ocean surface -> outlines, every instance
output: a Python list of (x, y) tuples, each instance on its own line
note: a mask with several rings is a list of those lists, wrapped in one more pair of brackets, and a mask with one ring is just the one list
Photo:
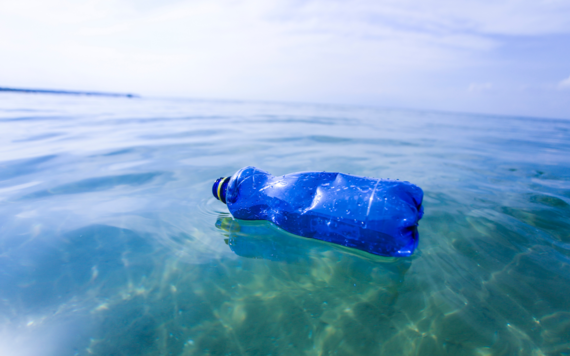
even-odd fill
[[(3, 93), (0, 97), (0, 355), (21, 356), (114, 355), (570, 355), (570, 121), (343, 106), (169, 99), (76, 97)], [(420, 244), (412, 258), (389, 259), (289, 234), (266, 222), (235, 221), (223, 204), (213, 198), (210, 187), (216, 178), (229, 175), (249, 164), (278, 175), (306, 170), (339, 172), (409, 181), (424, 189), (425, 214), (419, 225)]]

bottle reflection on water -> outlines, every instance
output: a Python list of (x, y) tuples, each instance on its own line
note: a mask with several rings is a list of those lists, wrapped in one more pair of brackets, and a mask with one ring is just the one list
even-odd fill
[(243, 257), (263, 259), (274, 261), (278, 261), (291, 262), (309, 258), (310, 251), (302, 250), (302, 244), (289, 234), (276, 228), (266, 221), (253, 221), (237, 220), (231, 217), (226, 217), (220, 216), (216, 222), (216, 227), (224, 231), (225, 238), (226, 243), (235, 254)]
[(236, 255), (250, 259), (260, 259), (283, 263), (282, 268), (290, 270), (300, 274), (314, 273), (325, 265), (326, 273), (334, 277), (328, 280), (328, 284), (337, 288), (361, 284), (368, 288), (381, 290), (380, 299), (392, 300), (387, 304), (393, 304), (398, 294), (398, 289), (404, 281), (405, 275), (411, 266), (413, 259), (378, 256), (361, 251), (314, 239), (300, 237), (285, 231), (266, 221), (250, 221), (235, 219), (226, 215), (220, 215), (215, 224), (226, 238), (225, 242)]

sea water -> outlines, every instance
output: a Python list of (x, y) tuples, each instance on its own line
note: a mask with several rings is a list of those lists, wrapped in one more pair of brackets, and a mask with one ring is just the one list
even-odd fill
[[(570, 121), (346, 106), (143, 98), (134, 99), (10, 94), (0, 95), (0, 355), (539, 355), (567, 355), (570, 351)], [(233, 220), (225, 206), (210, 195), (214, 179), (229, 175), (249, 164), (278, 175), (297, 171), (338, 171), (362, 176), (408, 180), (425, 190), (425, 214), (419, 225), (419, 247), (410, 258), (384, 258), (351, 249), (289, 234), (266, 222)]]

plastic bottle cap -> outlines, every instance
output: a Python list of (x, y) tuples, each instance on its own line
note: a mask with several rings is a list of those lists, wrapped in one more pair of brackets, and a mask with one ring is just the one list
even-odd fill
[(212, 188), (212, 192), (215, 198), (219, 200), (225, 204), (226, 202), (226, 194), (227, 186), (229, 182), (229, 177), (220, 177), (214, 183)]

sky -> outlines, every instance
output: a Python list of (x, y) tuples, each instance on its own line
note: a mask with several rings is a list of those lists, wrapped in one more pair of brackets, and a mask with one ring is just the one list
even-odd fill
[(0, 0), (0, 87), (126, 92), (152, 96), (343, 104), (570, 119), (570, 0), (288, 0), (17, 0)]

